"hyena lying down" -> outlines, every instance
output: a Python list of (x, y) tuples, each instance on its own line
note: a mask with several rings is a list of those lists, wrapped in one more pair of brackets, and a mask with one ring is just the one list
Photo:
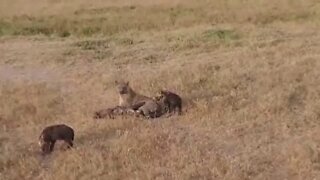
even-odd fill
[(144, 95), (141, 94), (135, 91), (130, 87), (129, 82), (121, 82), (115, 81), (116, 84), (119, 97), (119, 106), (127, 107), (130, 108), (131, 106), (135, 106), (140, 103), (148, 101), (153, 101), (153, 99)]
[(142, 116), (148, 118), (155, 118), (160, 117), (163, 113), (161, 105), (155, 101), (147, 101), (139, 103), (133, 106), (137, 107), (134, 109), (136, 117), (137, 116)]
[(59, 125), (55, 125), (49, 126), (43, 129), (43, 130), (39, 137), (39, 145), (43, 154), (46, 154), (52, 152), (54, 148), (54, 146), (57, 140), (62, 140), (66, 142), (69, 145), (68, 148), (73, 147), (74, 134), (74, 130), (70, 127), (64, 124), (57, 124)]
[(161, 110), (162, 112), (160, 105), (153, 99), (149, 97), (136, 92), (130, 87), (129, 82), (118, 82), (116, 81), (117, 88), (119, 96), (119, 105), (122, 106), (127, 107), (132, 110), (134, 111), (136, 116), (141, 116), (139, 115), (149, 118), (154, 118), (158, 117), (162, 115)]
[(116, 106), (116, 107), (104, 109), (100, 110), (96, 112), (95, 111), (94, 118), (96, 119), (107, 118), (107, 117), (114, 120), (115, 116), (126, 115), (134, 115), (135, 113), (135, 111), (131, 108), (129, 108), (121, 106)]
[(172, 92), (167, 90), (161, 90), (154, 98), (153, 96), (153, 101), (146, 101), (135, 105), (136, 109), (133, 109), (140, 115), (142, 115), (148, 118), (156, 118), (161, 116), (169, 112), (169, 116), (173, 114), (173, 113), (177, 113), (179, 115), (183, 114), (182, 113), (182, 100), (180, 96), (175, 93)]

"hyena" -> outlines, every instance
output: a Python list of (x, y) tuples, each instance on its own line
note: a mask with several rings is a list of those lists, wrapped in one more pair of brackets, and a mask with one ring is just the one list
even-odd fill
[(116, 116), (122, 115), (126, 115), (129, 114), (127, 115), (133, 114), (135, 113), (133, 109), (121, 106), (116, 106), (116, 107), (104, 109), (100, 110), (96, 112), (95, 113), (94, 118), (97, 119), (104, 118), (109, 117), (107, 118), (114, 119), (115, 117)]
[(149, 97), (142, 95), (136, 92), (129, 86), (129, 82), (121, 82), (115, 81), (119, 95), (119, 106), (121, 106), (128, 107), (142, 102), (149, 101), (153, 101), (153, 99)]
[(153, 101), (146, 101), (143, 105), (139, 107), (136, 111), (138, 114), (143, 116), (147, 118), (155, 118), (160, 117), (163, 113), (161, 112), (163, 112), (161, 107), (157, 102)]
[(134, 110), (139, 114), (146, 116), (148, 118), (153, 118), (161, 116), (161, 108), (157, 102), (153, 99), (149, 97), (140, 94), (136, 92), (129, 86), (129, 82), (116, 82), (119, 95), (119, 105), (121, 106), (128, 107)]
[(182, 100), (180, 96), (175, 93), (172, 92), (167, 90), (161, 90), (155, 98), (155, 99), (161, 103), (163, 103), (165, 107), (170, 114), (173, 112), (175, 113), (177, 112), (180, 116), (182, 112)]
[(52, 125), (45, 128), (43, 130), (39, 137), (39, 145), (43, 153), (49, 153), (53, 151), (54, 147), (55, 144), (57, 140), (62, 140), (66, 142), (69, 146), (70, 147), (68, 148), (73, 147), (74, 134), (74, 130), (70, 127), (64, 124), (59, 124), (55, 125)]

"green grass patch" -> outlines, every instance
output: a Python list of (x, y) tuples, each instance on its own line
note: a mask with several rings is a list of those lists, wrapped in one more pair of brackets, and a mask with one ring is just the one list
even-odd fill
[[(180, 4), (173, 7), (167, 7), (159, 5), (149, 6), (137, 6), (107, 7), (88, 9), (79, 9), (69, 13), (56, 15), (52, 15), (32, 16), (24, 15), (2, 18), (0, 16), (0, 35), (36, 35), (40, 34), (48, 36), (54, 35), (59, 37), (78, 36), (90, 37), (96, 35), (104, 35), (111, 36), (115, 34), (131, 31), (146, 31), (175, 29), (181, 27), (190, 27), (201, 24), (238, 23), (245, 23), (262, 24), (271, 23), (275, 21), (292, 21), (316, 19), (318, 15), (315, 10), (309, 11), (304, 9), (287, 11), (284, 9), (275, 10), (271, 7), (265, 8), (255, 12), (249, 13), (245, 11), (239, 11), (242, 7), (225, 6), (217, 7), (209, 2), (210, 6), (205, 4), (190, 6)], [(204, 37), (211, 39), (222, 39), (226, 40), (235, 38), (233, 32), (222, 30), (210, 30), (204, 34)]]
[(172, 21), (177, 22), (176, 24), (180, 26), (188, 26), (200, 22), (196, 17), (199, 17), (199, 12), (202, 11), (198, 8), (190, 9), (180, 7), (176, 8), (152, 7), (147, 8), (145, 7), (130, 7), (112, 7), (97, 9), (84, 9), (76, 11), (70, 15), (60, 15), (36, 17), (24, 15), (3, 19), (0, 18), (0, 35), (36, 35), (40, 34), (48, 36), (53, 35), (61, 37), (67, 37), (71, 35), (89, 37), (97, 34), (108, 35), (110, 36), (118, 33), (130, 31), (144, 31), (164, 29), (170, 28), (172, 25)]

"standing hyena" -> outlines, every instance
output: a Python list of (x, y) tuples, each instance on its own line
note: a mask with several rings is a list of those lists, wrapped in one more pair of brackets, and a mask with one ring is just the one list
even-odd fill
[(129, 85), (129, 82), (116, 82), (119, 95), (119, 105), (122, 106), (130, 108), (147, 117), (148, 118), (153, 118), (161, 116), (161, 108), (157, 102), (151, 98), (140, 94), (135, 92)]
[(39, 146), (41, 147), (41, 151), (44, 153), (49, 153), (53, 151), (54, 147), (55, 144), (57, 140), (62, 140), (66, 142), (69, 146), (70, 147), (68, 148), (73, 147), (74, 134), (74, 130), (70, 127), (66, 125), (62, 124), (57, 124), (59, 125), (55, 125), (49, 126), (44, 129), (43, 130), (39, 138)]

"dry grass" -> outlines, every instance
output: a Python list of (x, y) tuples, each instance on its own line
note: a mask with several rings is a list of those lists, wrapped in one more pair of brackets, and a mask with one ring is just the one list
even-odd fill
[[(1, 0), (0, 5), (0, 119), (0, 179), (211, 179), (320, 179), (320, 173), (320, 70), (320, 58), (319, 5), (315, 0), (295, 1), (286, 0), (276, 1), (239, 1), (140, 1), (97, 1), (71, 0), (67, 2), (56, 0), (27, 2), (20, 0)], [(183, 97), (186, 111), (182, 117), (159, 118), (152, 122), (136, 118), (121, 118), (95, 121), (92, 117), (95, 110), (117, 104), (118, 100), (114, 83), (115, 79), (125, 79), (130, 81), (134, 89), (151, 97), (160, 87), (175, 91)], [(46, 158), (40, 157), (37, 142), (39, 134), (44, 127), (56, 123), (66, 123), (76, 130), (75, 147), (71, 152), (58, 150)]]

